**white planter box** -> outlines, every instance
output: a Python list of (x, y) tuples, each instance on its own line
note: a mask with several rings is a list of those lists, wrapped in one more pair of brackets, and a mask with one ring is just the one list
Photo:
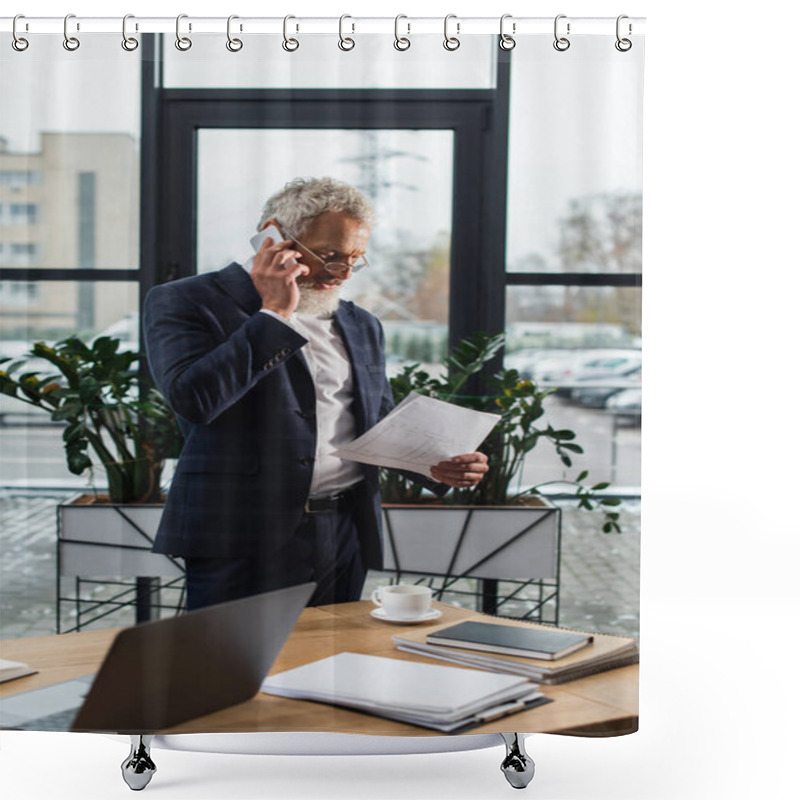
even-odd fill
[(541, 499), (538, 506), (509, 506), (383, 505), (384, 570), (425, 574), (525, 581), (534, 580), (557, 580), (560, 554), (560, 509)]
[(92, 496), (80, 495), (58, 506), (58, 545), (59, 575), (65, 577), (117, 578), (122, 577), (157, 577), (169, 579), (179, 578), (183, 573), (181, 559), (150, 552), (163, 508), (161, 504), (125, 504), (117, 505), (95, 502)]

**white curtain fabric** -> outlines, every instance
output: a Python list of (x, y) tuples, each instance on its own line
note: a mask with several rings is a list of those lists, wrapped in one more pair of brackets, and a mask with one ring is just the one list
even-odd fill
[[(516, 49), (499, 57), (496, 35), (463, 37), (458, 51), (446, 52), (440, 36), (416, 35), (406, 53), (394, 50), (390, 36), (358, 35), (353, 52), (341, 52), (335, 34), (304, 38), (297, 53), (285, 53), (277, 36), (246, 40), (241, 53), (227, 52), (224, 35), (196, 36), (189, 51), (178, 52), (167, 34), (149, 59), (121, 48), (118, 34), (82, 35), (80, 49), (66, 53), (60, 35), (37, 36), (23, 54), (13, 51), (9, 34), (0, 38), (0, 199), (3, 231), (0, 353), (17, 358), (32, 341), (55, 341), (70, 335), (119, 335), (132, 350), (139, 347), (140, 284), (163, 280), (165, 264), (153, 264), (139, 246), (158, 229), (144, 227), (156, 198), (147, 194), (176, 173), (162, 160), (156, 172), (146, 160), (173, 155), (153, 151), (150, 113), (159, 95), (142, 84), (142, 74), (153, 74), (158, 90), (229, 91), (210, 104), (193, 140), (196, 187), (194, 207), (182, 210), (191, 223), (197, 258), (180, 269), (203, 273), (246, 258), (265, 198), (294, 177), (328, 175), (358, 186), (370, 197), (377, 214), (369, 251), (373, 268), (345, 294), (383, 320), (391, 362), (440, 365), (451, 327), (464, 324), (450, 299), (456, 295), (475, 314), (504, 314), (509, 354), (523, 376), (536, 377), (540, 356), (634, 354), (631, 370), (641, 365), (642, 36), (628, 53), (616, 50), (614, 36), (574, 36), (567, 52), (556, 52), (550, 36), (519, 37)], [(640, 484), (638, 427), (620, 430), (613, 412), (581, 403), (575, 394), (553, 399), (556, 422), (587, 436), (586, 453), (569, 469), (553, 453), (526, 460), (517, 479), (520, 486), (574, 479), (584, 469), (635, 499)], [(84, 485), (61, 464), (59, 433), (24, 428), (2, 434), (11, 443), (3, 457), (8, 486), (21, 492), (44, 485), (78, 489)], [(613, 606), (617, 574), (597, 580), (576, 569), (561, 572), (561, 621), (581, 627), (581, 612), (593, 604), (596, 580), (612, 598), (607, 615), (594, 621), (605, 632), (638, 635), (638, 606)], [(455, 103), (475, 92), (493, 98), (493, 119), (464, 116), (451, 127), (409, 123), (401, 93), (415, 92), (418, 115), (428, 92), (449, 92)], [(466, 285), (460, 256), (465, 240), (481, 242), (475, 224), (501, 233), (505, 264), (490, 264), (496, 278), (491, 298)], [(223, 104), (256, 102), (236, 92), (256, 89), (286, 91), (279, 101), (291, 109), (282, 128), (259, 125), (259, 115), (271, 114), (266, 103), (250, 124), (227, 125)], [(482, 138), (498, 122), (507, 127), (507, 138), (477, 173), (480, 183), (468, 188), (459, 183), (465, 147), (479, 157)], [(334, 118), (329, 126), (291, 112), (292, 92), (327, 93)], [(625, 506), (626, 586), (638, 581), (638, 503)], [(635, 389), (635, 378), (611, 370), (588, 373), (588, 388)], [(335, 104), (359, 89), (365, 93), (357, 110), (365, 125), (344, 124)], [(619, 560), (613, 537), (603, 537), (595, 523), (595, 544), (607, 566)], [(466, 206), (486, 206), (484, 218), (466, 226), (457, 214)], [(529, 551), (516, 555), (513, 573), (489, 577), (520, 579)], [(36, 457), (33, 447), (49, 435), (50, 456)], [(2, 398), (4, 414), (19, 411), (9, 398)], [(394, 101), (375, 93), (394, 90)]]

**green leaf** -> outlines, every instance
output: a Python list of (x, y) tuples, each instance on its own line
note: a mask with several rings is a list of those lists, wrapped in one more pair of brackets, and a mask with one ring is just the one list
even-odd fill
[(83, 421), (76, 421), (66, 427), (62, 435), (63, 440), (67, 443), (73, 443), (85, 437), (86, 427)]
[(90, 458), (84, 453), (77, 453), (75, 454), (67, 453), (67, 463), (69, 471), (74, 474), (79, 475), (83, 473), (85, 469), (91, 467), (92, 463)]
[(568, 450), (572, 452), (579, 453), (579, 454), (584, 452), (582, 446), (572, 443), (559, 443), (559, 448)]
[(69, 355), (76, 356), (83, 360), (88, 361), (92, 361), (92, 350), (82, 340), (75, 336), (71, 336), (57, 343), (57, 348), (65, 353)]
[(92, 346), (92, 351), (97, 355), (98, 359), (105, 360), (112, 358), (117, 351), (120, 343), (119, 340), (107, 336), (103, 336), (96, 339)]
[(83, 404), (89, 404), (93, 401), (99, 399), (101, 390), (100, 383), (94, 378), (90, 376), (85, 376), (81, 382), (79, 389), (79, 397)]
[(600, 503), (605, 506), (616, 506), (620, 505), (622, 501), (617, 498), (607, 498), (601, 500)]
[(601, 482), (591, 487), (593, 491), (601, 491), (606, 489), (610, 486), (610, 482)]
[(78, 475), (82, 474), (84, 470), (92, 466), (91, 458), (85, 452), (88, 444), (86, 440), (66, 444), (65, 447), (68, 467), (71, 473)]
[(576, 479), (577, 482), (581, 482), (587, 478), (589, 474), (588, 470), (583, 470)]
[(32, 401), (38, 405), (41, 400), (41, 384), (35, 373), (27, 373), (19, 377), (19, 388), (22, 393)]
[(83, 405), (77, 402), (71, 401), (64, 404), (54, 411), (51, 416), (53, 421), (62, 421), (69, 420), (80, 415), (83, 411)]

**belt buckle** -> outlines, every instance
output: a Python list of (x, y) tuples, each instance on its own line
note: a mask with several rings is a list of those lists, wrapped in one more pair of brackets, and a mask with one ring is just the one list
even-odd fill
[(311, 514), (322, 513), (326, 511), (336, 510), (339, 504), (347, 495), (347, 491), (343, 491), (326, 497), (312, 499), (322, 502), (323, 507), (315, 510), (311, 508), (312, 498), (308, 497), (304, 505), (304, 513)]

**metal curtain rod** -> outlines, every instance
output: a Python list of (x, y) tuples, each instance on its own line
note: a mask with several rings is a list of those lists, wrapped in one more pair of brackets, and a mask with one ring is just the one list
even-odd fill
[[(617, 29), (617, 17), (572, 17), (561, 15), (562, 25), (570, 25), (570, 35), (593, 34), (614, 35)], [(121, 33), (123, 24), (122, 17), (85, 17), (70, 15), (69, 30), (83, 34), (104, 33)], [(492, 17), (452, 17), (449, 24), (456, 35), (499, 34), (501, 16)], [(507, 14), (504, 19), (507, 32), (514, 35), (539, 34), (553, 34), (554, 17), (514, 17)], [(234, 31), (238, 34), (284, 34), (284, 17), (235, 17)], [(19, 35), (32, 34), (64, 33), (65, 17), (40, 17), (19, 15), (16, 30)], [(182, 15), (181, 28), (191, 34), (226, 34), (229, 30), (228, 17), (202, 17)], [(299, 17), (292, 17), (292, 29), (302, 34), (337, 34), (341, 28), (341, 20), (336, 17)], [(347, 32), (393, 34), (396, 29), (396, 19), (392, 17), (359, 17), (347, 15)], [(176, 17), (144, 17), (130, 16), (125, 23), (130, 34), (174, 32), (176, 27)], [(444, 17), (402, 17), (402, 30), (415, 34), (442, 34)], [(625, 35), (640, 35), (644, 33), (645, 17), (625, 17)], [(10, 33), (13, 29), (13, 17), (1, 17), (0, 31)]]

